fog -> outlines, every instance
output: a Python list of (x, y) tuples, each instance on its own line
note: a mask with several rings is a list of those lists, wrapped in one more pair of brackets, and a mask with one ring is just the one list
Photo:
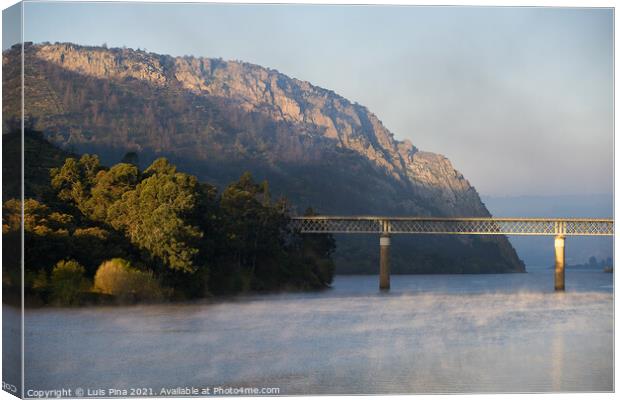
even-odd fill
[(26, 387), (37, 389), (60, 386), (80, 387), (159, 387), (233, 385), (281, 388), (281, 394), (356, 393), (440, 393), (451, 392), (612, 391), (613, 298), (611, 273), (567, 272), (567, 293), (553, 293), (551, 272), (542, 270), (527, 274), (471, 276), (394, 276), (392, 293), (378, 293), (376, 276), (338, 277), (333, 289), (323, 292), (244, 297), (208, 303), (114, 308), (29, 310), (26, 315)]

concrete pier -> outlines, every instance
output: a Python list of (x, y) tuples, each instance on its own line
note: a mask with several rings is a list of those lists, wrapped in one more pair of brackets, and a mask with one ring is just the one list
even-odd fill
[(384, 233), (380, 237), (380, 290), (390, 290), (390, 236)]
[(555, 236), (555, 291), (565, 291), (565, 237), (561, 235)]
[(555, 290), (565, 291), (565, 236), (614, 236), (614, 220), (597, 218), (481, 218), (459, 217), (450, 218), (442, 217), (400, 217), (378, 216), (321, 216), (292, 217), (292, 228), (302, 233), (324, 234), (329, 233), (380, 234), (380, 289), (390, 289), (390, 235), (399, 234), (423, 234), (458, 235), (468, 234), (475, 235), (528, 235), (555, 236)]

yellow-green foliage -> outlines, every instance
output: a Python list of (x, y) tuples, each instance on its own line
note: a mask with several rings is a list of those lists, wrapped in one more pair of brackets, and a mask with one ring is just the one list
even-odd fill
[(67, 158), (63, 166), (59, 168), (52, 168), (50, 171), (52, 188), (57, 191), (58, 198), (65, 201), (71, 201), (86, 215), (90, 214), (86, 203), (89, 197), (89, 193), (96, 181), (96, 177), (98, 173), (102, 168), (96, 155), (85, 154), (81, 156), (79, 160), (72, 158)]
[(94, 186), (91, 190), (90, 197), (85, 202), (85, 208), (92, 219), (101, 221), (105, 221), (107, 217), (107, 210), (114, 202), (120, 199), (124, 193), (133, 189), (138, 184), (138, 168), (130, 164), (121, 163), (113, 166), (108, 170), (102, 170), (97, 173)]
[(157, 267), (189, 272), (196, 272), (195, 259), (199, 251), (198, 247), (203, 234), (190, 217), (198, 209), (200, 186), (196, 177), (188, 174), (177, 172), (175, 167), (164, 158), (160, 158), (144, 171), (144, 179), (131, 190), (124, 192), (121, 199), (112, 203), (107, 213), (109, 223), (116, 229), (124, 232), (133, 245), (151, 255), (148, 262)]
[(32, 284), (32, 288), (37, 289), (43, 289), (47, 288), (48, 284), (48, 279), (45, 270), (39, 270), (39, 271), (34, 278)]
[(24, 276), (24, 286), (28, 288), (43, 290), (47, 289), (49, 285), (49, 281), (48, 276), (44, 268), (37, 271), (26, 270)]
[(113, 295), (124, 300), (154, 300), (162, 297), (162, 291), (158, 283), (151, 272), (146, 272), (133, 268), (129, 262), (120, 258), (115, 258), (102, 263), (95, 275), (94, 284), (94, 291), (105, 294)]
[[(24, 206), (24, 230), (40, 236), (67, 236), (69, 231), (74, 227), (73, 218), (69, 215), (55, 211), (46, 205), (34, 199), (25, 199)], [(3, 204), (3, 232), (16, 231), (20, 230), (21, 216), (21, 201), (17, 199), (10, 199)]]
[[(302, 288), (326, 287), (332, 279), (333, 265), (330, 257), (334, 244), (328, 237), (304, 238), (289, 229), (288, 207), (285, 198), (272, 202), (267, 182), (255, 183), (248, 172), (218, 195), (215, 186), (199, 182), (195, 176), (180, 172), (164, 158), (157, 159), (144, 171), (138, 170), (136, 155), (110, 168), (101, 166), (96, 156), (84, 155), (78, 158), (67, 158), (64, 164), (50, 171), (49, 192), (38, 199), (10, 200), (3, 203), (3, 283), (19, 294), (23, 264), (27, 294), (44, 302), (53, 301), (63, 304), (106, 300), (109, 296), (125, 301), (194, 298), (214, 294), (254, 290), (274, 290), (291, 287)], [(24, 241), (27, 251), (22, 261), (19, 250), (22, 236), (22, 208)], [(94, 287), (84, 287), (85, 277), (94, 282)], [(52, 267), (59, 259), (72, 260), (58, 264), (51, 274)], [(126, 259), (132, 259), (140, 268), (132, 267)], [(148, 271), (141, 270), (141, 266), (149, 266)]]
[(76, 260), (60, 260), (55, 266), (52, 271), (51, 280), (52, 295), (54, 300), (62, 305), (69, 305), (78, 303), (79, 299), (80, 293), (88, 290), (89, 284), (88, 280), (84, 277), (85, 269)]

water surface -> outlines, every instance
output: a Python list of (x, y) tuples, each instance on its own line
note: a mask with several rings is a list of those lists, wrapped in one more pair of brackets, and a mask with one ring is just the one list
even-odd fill
[(435, 393), (581, 391), (613, 391), (613, 276), (599, 271), (567, 270), (565, 293), (554, 293), (551, 269), (530, 269), (528, 274), (392, 276), (392, 289), (388, 294), (377, 291), (378, 276), (337, 276), (332, 289), (323, 292), (268, 295), (186, 304), (70, 309), (55, 308), (26, 310), (26, 389), (149, 387), (159, 394), (160, 388), (230, 386), (280, 387), (280, 394)]

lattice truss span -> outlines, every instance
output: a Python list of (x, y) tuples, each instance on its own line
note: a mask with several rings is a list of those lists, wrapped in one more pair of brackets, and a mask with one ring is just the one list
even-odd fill
[(296, 217), (292, 219), (292, 228), (304, 233), (357, 233), (412, 234), (473, 234), (496, 235), (549, 235), (576, 236), (580, 235), (595, 236), (608, 236), (613, 235), (613, 219), (584, 219), (494, 218), (433, 218), (379, 217), (343, 217), (317, 216), (315, 217)]

